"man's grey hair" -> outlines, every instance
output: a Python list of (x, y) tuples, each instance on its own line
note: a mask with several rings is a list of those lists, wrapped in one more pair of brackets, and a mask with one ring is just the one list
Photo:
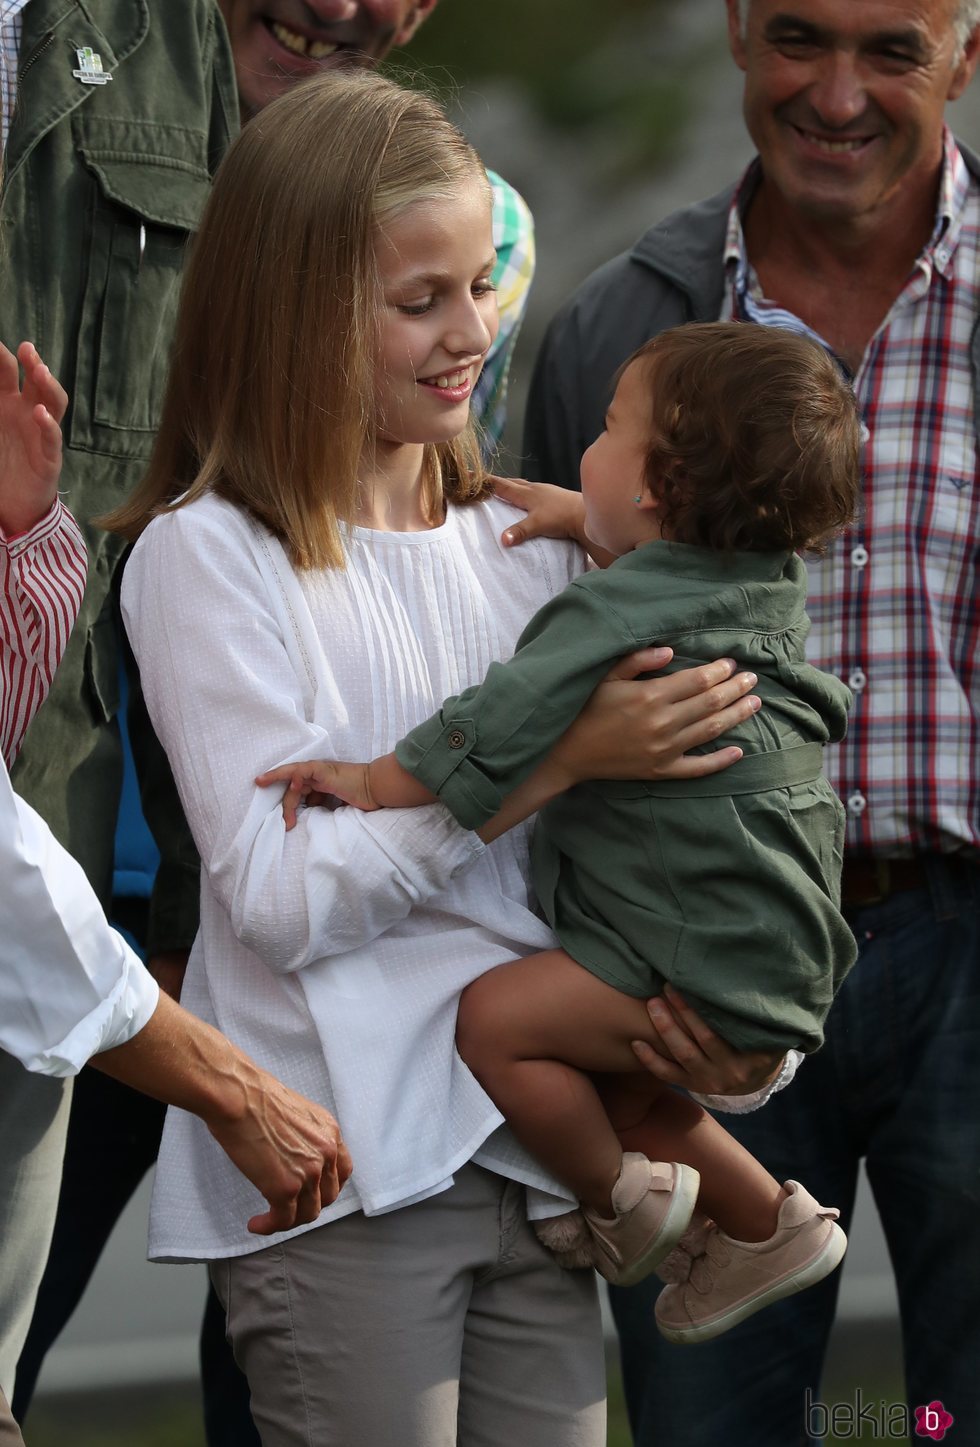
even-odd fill
[[(960, 58), (970, 36), (980, 24), (980, 0), (960, 0), (953, 20), (953, 24), (957, 45), (956, 60)], [(740, 15), (741, 29), (744, 38), (746, 31), (747, 9), (752, 0), (737, 0), (736, 8)]]
[(960, 0), (954, 20), (954, 24), (959, 54), (963, 51), (970, 36), (980, 24), (980, 0)]

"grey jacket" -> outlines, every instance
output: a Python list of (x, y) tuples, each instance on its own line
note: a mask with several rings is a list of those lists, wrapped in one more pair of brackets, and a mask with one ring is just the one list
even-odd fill
[[(550, 325), (536, 362), (527, 407), (524, 438), (525, 476), (578, 490), (580, 457), (601, 430), (618, 368), (640, 345), (667, 329), (687, 322), (716, 320), (721, 312), (724, 283), (723, 254), (728, 216), (735, 189), (734, 185), (711, 198), (674, 213), (647, 231), (629, 252), (624, 252), (594, 272), (562, 307)], [(980, 327), (975, 326), (971, 343), (975, 393), (980, 396)], [(980, 182), (980, 159), (959, 142), (962, 155), (972, 175)]]

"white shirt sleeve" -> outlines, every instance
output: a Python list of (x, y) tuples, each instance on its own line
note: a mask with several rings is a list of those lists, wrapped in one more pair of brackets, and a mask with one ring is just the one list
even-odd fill
[(108, 924), (82, 869), (55, 840), (47, 825), (13, 790), (5, 768), (0, 773), (0, 929), (0, 1046), (32, 1071), (55, 1076), (73, 1075), (97, 1052), (125, 1043), (143, 1028), (156, 1008), (159, 988), (124, 941)]
[(287, 834), (281, 814), (282, 788), (260, 789), (254, 776), (286, 761), (339, 757), (329, 738), (331, 719), (345, 716), (345, 701), (332, 679), (326, 678), (317, 699), (317, 721), (310, 721), (304, 671), (296, 653), (296, 636), (261, 575), (250, 546), (248, 524), (235, 509), (207, 501), (155, 520), (139, 540), (126, 566), (122, 592), (123, 616), (139, 666), (149, 714), (167, 753), (211, 889), (228, 914), (236, 937), (275, 973), (286, 973), (373, 942), (480, 856), (484, 847), (476, 835), (460, 828), (442, 805), (365, 814), (351, 808), (302, 810), (295, 828)]

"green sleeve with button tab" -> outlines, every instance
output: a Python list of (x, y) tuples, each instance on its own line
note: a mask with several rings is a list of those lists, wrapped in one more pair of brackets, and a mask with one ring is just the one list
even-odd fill
[(442, 799), (463, 827), (477, 828), (498, 812), (503, 798), (530, 774), (580, 711), (611, 665), (627, 653), (651, 645), (669, 645), (675, 653), (667, 672), (726, 656), (756, 673), (765, 708), (726, 734), (725, 743), (738, 743), (746, 753), (767, 753), (803, 742), (822, 744), (843, 737), (850, 694), (840, 681), (806, 664), (804, 652), (809, 623), (805, 611), (805, 567), (793, 554), (727, 554), (688, 545), (656, 541), (637, 548), (606, 568), (580, 577), (530, 620), (510, 662), (492, 664), (483, 683), (445, 702), (439, 713), (416, 729), (395, 749), (399, 763)]
[(639, 646), (623, 619), (588, 587), (588, 578), (575, 581), (535, 615), (519, 639), (514, 657), (505, 663), (492, 663), (483, 683), (445, 701), (439, 713), (412, 731), (395, 749), (399, 763), (442, 799), (462, 827), (476, 829), (498, 813), (503, 799), (531, 773), (579, 713), (614, 661)]

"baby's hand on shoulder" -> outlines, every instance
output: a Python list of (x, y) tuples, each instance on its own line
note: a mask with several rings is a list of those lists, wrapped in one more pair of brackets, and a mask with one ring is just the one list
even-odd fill
[(537, 536), (558, 539), (569, 538), (585, 548), (584, 521), (584, 505), (580, 494), (555, 485), (498, 477), (493, 477), (495, 495), (504, 501), (525, 511), (527, 515), (524, 519), (509, 526), (502, 535), (502, 541), (506, 547), (514, 547)]

